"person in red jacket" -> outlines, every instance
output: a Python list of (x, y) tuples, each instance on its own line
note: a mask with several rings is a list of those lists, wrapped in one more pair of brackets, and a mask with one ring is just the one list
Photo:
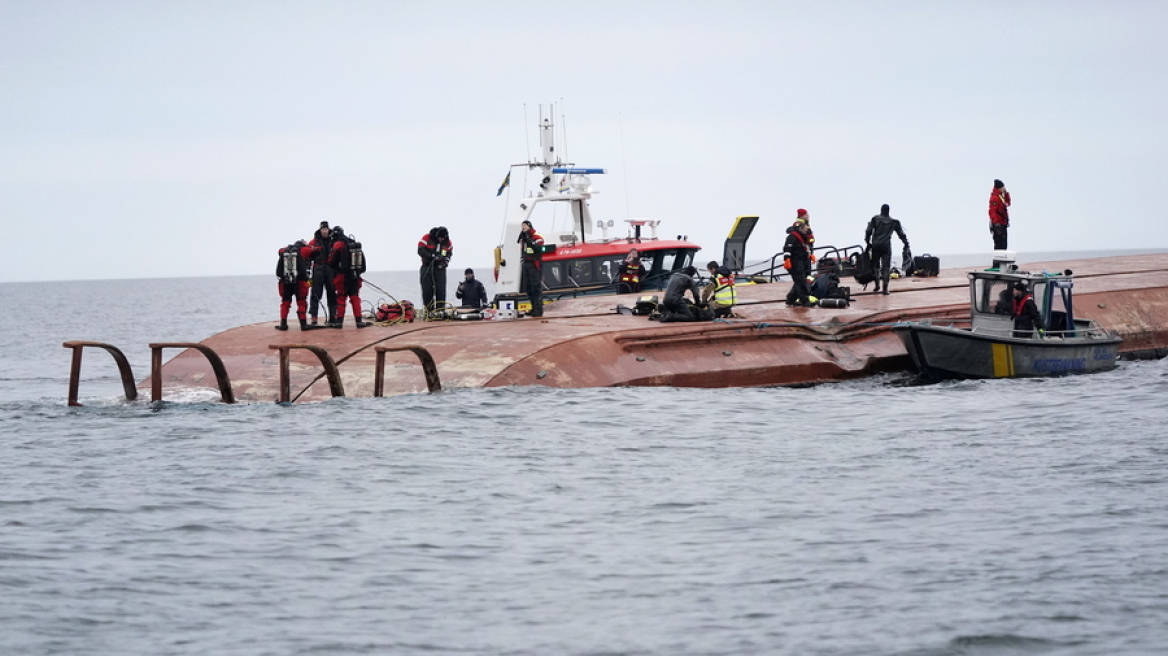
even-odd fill
[(333, 280), (337, 295), (337, 306), (335, 320), (330, 326), (334, 328), (342, 328), (347, 300), (352, 304), (356, 328), (363, 328), (369, 325), (363, 321), (359, 292), (362, 285), (361, 275), (366, 271), (366, 264), (360, 243), (345, 234), (339, 225), (333, 228), (333, 243), (329, 258), (329, 265), (335, 272)]
[(278, 250), (279, 257), (276, 272), (279, 282), (279, 291), (281, 296), (280, 315), (280, 323), (274, 328), (284, 331), (288, 330), (287, 320), (293, 296), (297, 302), (297, 314), (301, 330), (309, 330), (306, 318), (307, 300), (309, 289), (309, 262), (312, 257), (312, 249), (301, 240)]
[(994, 179), (994, 187), (989, 198), (989, 209), (990, 231), (993, 237), (994, 250), (1007, 250), (1007, 232), (1009, 225), (1008, 209), (1011, 203), (1011, 198), (1002, 181)]

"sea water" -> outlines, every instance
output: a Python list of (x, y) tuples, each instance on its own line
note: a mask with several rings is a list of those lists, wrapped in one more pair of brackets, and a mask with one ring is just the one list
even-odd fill
[[(1081, 377), (918, 384), (907, 374), (801, 388), (733, 389), (478, 389), (382, 399), (342, 399), (298, 406), (123, 402), (115, 367), (103, 352), (85, 352), (79, 409), (65, 405), (72, 338), (108, 341), (125, 349), (139, 379), (148, 375), (150, 341), (195, 341), (238, 324), (274, 319), (278, 304), (273, 277), (8, 284), (0, 289), (0, 615), (0, 654), (874, 654), (912, 656), (964, 654), (1163, 654), (1168, 639), (1168, 361), (1121, 362), (1116, 371)], [(416, 273), (370, 274), (370, 281), (399, 298), (416, 299)]]

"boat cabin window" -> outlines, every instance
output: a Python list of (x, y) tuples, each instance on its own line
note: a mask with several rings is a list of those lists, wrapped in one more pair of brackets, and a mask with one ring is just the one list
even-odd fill
[(551, 289), (567, 286), (564, 270), (563, 262), (543, 262), (543, 279), (544, 287)]
[[(974, 291), (974, 311), (979, 313), (990, 314), (1013, 315), (1013, 286), (1016, 280), (1004, 279), (988, 279), (980, 278), (976, 280)], [(1032, 282), (1031, 290), (1037, 307), (1042, 308), (1045, 300), (1047, 285), (1043, 282)]]
[(573, 260), (568, 262), (569, 271), (568, 274), (570, 283), (577, 285), (584, 285), (592, 283), (595, 279), (594, 268), (594, 260), (590, 259), (582, 259), (580, 260)]

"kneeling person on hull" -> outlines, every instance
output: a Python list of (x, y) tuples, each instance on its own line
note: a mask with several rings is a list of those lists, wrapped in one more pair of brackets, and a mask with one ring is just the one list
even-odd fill
[(697, 320), (691, 305), (685, 301), (685, 292), (690, 291), (695, 305), (699, 302), (699, 294), (697, 284), (693, 277), (697, 272), (695, 267), (688, 266), (679, 271), (674, 271), (669, 279), (664, 296), (663, 303), (664, 309), (660, 321), (664, 322), (679, 321), (693, 321)]
[(734, 277), (728, 268), (721, 266), (715, 261), (710, 261), (707, 265), (707, 270), (710, 276), (710, 281), (702, 291), (702, 300), (712, 310), (715, 317), (726, 317), (733, 315), (733, 307), (736, 302), (736, 292), (734, 284)]

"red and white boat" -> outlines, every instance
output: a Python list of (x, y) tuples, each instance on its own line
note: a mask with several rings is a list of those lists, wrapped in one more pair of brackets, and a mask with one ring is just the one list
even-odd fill
[[(625, 237), (610, 234), (619, 229), (616, 220), (595, 220), (589, 204), (594, 193), (591, 176), (604, 174), (606, 169), (579, 167), (561, 160), (555, 148), (552, 114), (554, 106), (541, 109), (539, 128), (542, 159), (513, 165), (511, 169), (523, 167), (536, 172), (537, 185), (516, 201), (510, 198), (503, 243), (494, 250), (496, 292), (500, 297), (525, 300), (520, 291), (521, 252), (518, 240), (522, 222), (529, 220), (544, 239), (543, 274), (544, 294), (549, 300), (582, 294), (615, 293), (618, 268), (631, 249), (637, 249), (643, 265), (642, 291), (663, 288), (671, 272), (693, 264), (700, 246), (681, 236), (676, 239), (661, 239), (657, 234), (661, 221), (654, 219), (623, 219), (628, 228)], [(594, 227), (600, 232), (599, 238), (594, 237)]]

